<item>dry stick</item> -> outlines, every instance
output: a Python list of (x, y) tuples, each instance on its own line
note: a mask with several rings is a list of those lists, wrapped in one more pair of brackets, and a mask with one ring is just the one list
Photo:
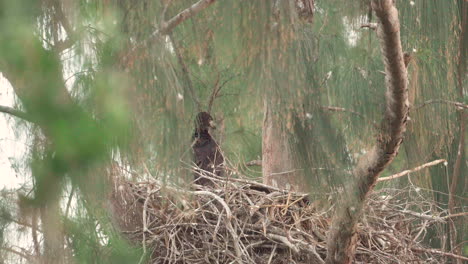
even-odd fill
[(370, 124), (376, 126), (377, 124), (375, 121), (369, 120), (362, 114), (353, 110), (346, 109), (346, 108), (331, 106), (321, 106), (322, 109), (325, 110), (333, 112), (347, 112), (357, 116), (361, 118)]
[(377, 182), (385, 181), (390, 180), (397, 178), (402, 177), (411, 173), (416, 172), (428, 167), (434, 166), (443, 162), (447, 162), (446, 161), (445, 159), (438, 159), (440, 160), (435, 160), (431, 162), (429, 162), (414, 168), (410, 170), (406, 170), (396, 174), (386, 177), (382, 177), (377, 180)]
[(248, 166), (262, 166), (262, 160), (251, 160), (253, 161), (246, 162), (245, 165)]
[(453, 101), (441, 99), (432, 99), (427, 101), (426, 101), (420, 105), (416, 106), (415, 109), (418, 110), (423, 107), (430, 104), (439, 103), (443, 103), (456, 106), (457, 107), (463, 109), (468, 109), (468, 105), (465, 104), (460, 102)]
[(442, 217), (440, 218), (445, 219), (459, 217), (464, 216), (468, 216), (468, 212), (464, 212), (462, 213), (450, 214)]
[(425, 252), (433, 254), (436, 254), (449, 257), (456, 259), (467, 261), (468, 261), (468, 257), (463, 256), (451, 253), (438, 250), (434, 249), (430, 249), (422, 248), (411, 247), (412, 250), (421, 252)]
[(277, 244), (275, 244), (273, 249), (271, 253), (267, 264), (271, 264), (272, 259), (275, 254), (276, 254)]
[(346, 109), (346, 108), (331, 106), (321, 106), (322, 109), (335, 112), (348, 112), (352, 114), (356, 115), (364, 119), (365, 119), (365, 116), (360, 113), (357, 112), (353, 110)]
[[(268, 185), (258, 182), (250, 180), (243, 179), (237, 178), (226, 178), (218, 176), (217, 175), (207, 171), (204, 171), (205, 174), (209, 175), (209, 177), (205, 176), (206, 175), (198, 174), (202, 177), (213, 180), (217, 181), (232, 182), (236, 182), (248, 184), (252, 186), (255, 186), (260, 187), (266, 189), (270, 191), (277, 191), (283, 193), (289, 193), (289, 191)], [(192, 166), (182, 161), (184, 164), (189, 165), (191, 169), (196, 171), (199, 168), (195, 166)], [(307, 194), (301, 193), (296, 193), (301, 195), (305, 195)]]
[[(153, 233), (148, 229), (147, 222), (147, 207), (150, 197), (155, 193), (159, 191), (159, 188), (156, 188), (156, 189), (149, 191), (144, 203), (143, 210), (143, 217), (142, 215), (143, 221), (143, 242), (142, 240), (143, 253), (141, 257), (140, 256), (139, 264), (143, 263), (144, 258), (146, 255), (146, 232), (148, 232)], [(151, 186), (148, 186), (148, 190), (150, 187)]]
[(224, 208), (226, 212), (226, 225), (233, 239), (234, 245), (234, 246), (238, 260), (237, 261), (241, 264), (242, 262), (242, 253), (239, 244), (239, 239), (237, 235), (232, 226), (231, 221), (232, 217), (232, 213), (229, 207), (223, 199), (217, 195), (211, 192), (207, 191), (194, 191), (193, 194), (198, 195), (206, 195), (211, 197), (218, 201)]
[(195, 92), (188, 68), (184, 61), (178, 45), (174, 39), (171, 33), (168, 34), (170, 40), (172, 43), (174, 50), (175, 53), (179, 63), (182, 69), (182, 72), (187, 84), (187, 86), (193, 101), (194, 101), (197, 107), (198, 112), (202, 111), (201, 110), (201, 105), (200, 101), (196, 95)]

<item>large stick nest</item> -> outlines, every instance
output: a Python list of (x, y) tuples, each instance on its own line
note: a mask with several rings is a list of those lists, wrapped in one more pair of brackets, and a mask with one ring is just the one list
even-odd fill
[[(217, 179), (212, 187), (197, 186), (191, 191), (161, 185), (156, 182), (132, 182), (121, 179), (115, 182), (115, 188), (111, 196), (113, 216), (121, 232), (132, 242), (142, 247), (152, 263), (322, 263), (326, 255), (326, 233), (330, 226), (334, 206), (324, 206), (329, 210), (319, 209), (319, 203), (312, 201), (304, 194), (289, 192), (251, 181), (239, 179)], [(410, 187), (404, 190), (384, 189), (374, 192), (369, 198), (362, 220), (358, 226), (358, 242), (355, 263), (444, 263), (452, 254), (433, 249), (426, 248), (422, 243), (429, 228), (439, 227), (443, 230), (446, 218), (440, 216), (445, 212), (435, 207), (433, 203), (426, 201), (420, 190)], [(435, 212), (439, 212), (438, 216), (434, 216)]]

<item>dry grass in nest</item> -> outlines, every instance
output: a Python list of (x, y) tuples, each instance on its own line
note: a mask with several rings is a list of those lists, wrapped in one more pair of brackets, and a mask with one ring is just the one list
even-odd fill
[[(116, 181), (112, 197), (114, 218), (117, 222), (120, 230), (127, 238), (136, 244), (141, 245), (151, 263), (323, 263), (326, 255), (326, 233), (330, 226), (333, 208), (326, 210), (318, 210), (314, 202), (309, 202), (306, 195), (281, 190), (252, 181), (240, 179), (225, 179), (217, 178), (213, 187), (199, 186), (192, 191), (160, 185), (156, 182), (132, 182), (124, 180)], [(446, 212), (423, 197), (420, 190), (409, 187), (403, 190), (393, 189), (384, 189), (374, 192), (369, 198), (362, 221), (358, 225), (359, 240), (355, 263), (445, 263), (448, 258), (466, 258), (439, 250), (426, 248), (422, 243), (429, 230), (444, 230), (447, 218), (443, 216)]]

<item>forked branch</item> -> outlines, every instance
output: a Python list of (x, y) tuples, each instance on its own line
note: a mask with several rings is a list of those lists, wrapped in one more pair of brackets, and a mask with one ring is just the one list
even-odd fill
[(331, 264), (352, 263), (357, 245), (356, 228), (358, 220), (361, 216), (364, 204), (369, 193), (373, 190), (379, 175), (397, 154), (405, 132), (409, 106), (407, 86), (407, 75), (400, 37), (400, 27), (398, 17), (398, 13), (393, 0), (372, 0), (372, 7), (379, 19), (377, 31), (384, 60), (386, 79), (386, 110), (381, 125), (380, 132), (377, 138), (375, 146), (361, 159), (353, 172), (355, 176), (355, 181), (346, 191), (340, 202), (332, 221), (332, 225), (328, 234), (328, 249), (326, 263)]

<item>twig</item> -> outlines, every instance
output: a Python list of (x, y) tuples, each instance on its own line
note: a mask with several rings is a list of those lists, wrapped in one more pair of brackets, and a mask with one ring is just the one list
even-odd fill
[(415, 251), (419, 251), (434, 254), (436, 254), (449, 257), (456, 259), (465, 260), (463, 261), (468, 261), (468, 257), (466, 257), (462, 256), (447, 252), (445, 252), (435, 249), (430, 249), (413, 247), (411, 249)]
[(224, 208), (226, 212), (226, 224), (229, 231), (233, 239), (235, 249), (237, 257), (237, 261), (241, 264), (242, 264), (242, 253), (239, 244), (239, 239), (237, 235), (232, 226), (231, 221), (232, 217), (232, 213), (229, 207), (223, 199), (217, 195), (211, 192), (207, 191), (194, 191), (196, 192), (192, 192), (196, 195), (206, 195), (211, 197), (218, 201)]
[(450, 218), (461, 217), (468, 216), (468, 212), (464, 212), (460, 213), (458, 213), (447, 215), (440, 218), (444, 219), (448, 219)]
[(65, 40), (55, 43), (54, 47), (53, 47), (57, 52), (61, 52), (66, 49), (70, 48), (75, 42), (75, 36), (76, 34), (72, 28), (71, 24), (70, 23), (63, 12), (62, 2), (60, 1), (54, 1), (55, 16), (57, 17), (65, 31), (67, 36)]
[(278, 244), (275, 244), (273, 249), (271, 253), (267, 264), (271, 264), (272, 259), (276, 253), (277, 245)]
[(439, 103), (443, 103), (456, 106), (457, 107), (461, 109), (468, 109), (468, 105), (465, 104), (460, 102), (453, 101), (441, 99), (432, 99), (427, 101), (415, 107), (415, 110), (418, 110), (423, 107), (430, 104)]
[(184, 21), (190, 18), (209, 6), (215, 2), (217, 0), (201, 0), (194, 4), (190, 7), (184, 10), (166, 22), (162, 24), (160, 29), (157, 31), (153, 32), (152, 36), (153, 35), (155, 35), (160, 34), (165, 35), (169, 33), (178, 25)]
[(414, 172), (419, 171), (425, 168), (429, 167), (434, 166), (443, 162), (447, 162), (446, 161), (445, 159), (438, 159), (440, 160), (435, 160), (433, 161), (414, 168), (410, 170), (406, 170), (396, 174), (390, 175), (392, 176), (378, 178), (377, 182), (385, 181), (390, 180), (401, 177)]
[(1, 247), (1, 249), (6, 251), (9, 252), (13, 253), (29, 261), (31, 261), (31, 256), (25, 254), (11, 248), (7, 247)]
[(352, 110), (346, 109), (341, 107), (327, 106), (321, 106), (322, 109), (335, 112), (348, 112), (358, 116), (364, 119), (366, 119), (366, 117), (360, 113), (357, 112)]
[(287, 238), (287, 237), (282, 236), (274, 234), (267, 234), (267, 237), (272, 239), (276, 241), (278, 241), (284, 244), (290, 248), (293, 251), (297, 254), (299, 254), (299, 248), (292, 244)]
[(376, 30), (377, 29), (377, 25), (379, 24), (376, 23), (365, 23), (361, 25), (360, 28), (368, 28), (372, 30)]
[(172, 43), (174, 50), (175, 53), (182, 70), (183, 75), (186, 81), (187, 86), (193, 101), (194, 101), (197, 107), (198, 112), (202, 111), (200, 101), (197, 96), (193, 87), (193, 85), (187, 65), (185, 63), (181, 53), (180, 52), (178, 45), (174, 39), (172, 34), (168, 34), (169, 38)]
[(71, 203), (74, 193), (75, 189), (75, 185), (72, 185), (72, 186), (68, 200), (66, 207), (65, 213), (64, 215), (66, 219), (68, 216), (69, 209), (71, 205)]
[(251, 161), (250, 161), (244, 164), (247, 166), (262, 166), (262, 160), (253, 160)]
[(215, 100), (218, 96), (219, 93), (223, 87), (224, 86), (230, 81), (236, 77), (240, 75), (238, 74), (234, 75), (229, 78), (226, 80), (220, 85), (219, 84), (219, 72), (218, 75), (218, 79), (217, 79), (213, 88), (212, 94), (211, 94), (208, 105), (208, 110), (206, 110), (210, 113)]

